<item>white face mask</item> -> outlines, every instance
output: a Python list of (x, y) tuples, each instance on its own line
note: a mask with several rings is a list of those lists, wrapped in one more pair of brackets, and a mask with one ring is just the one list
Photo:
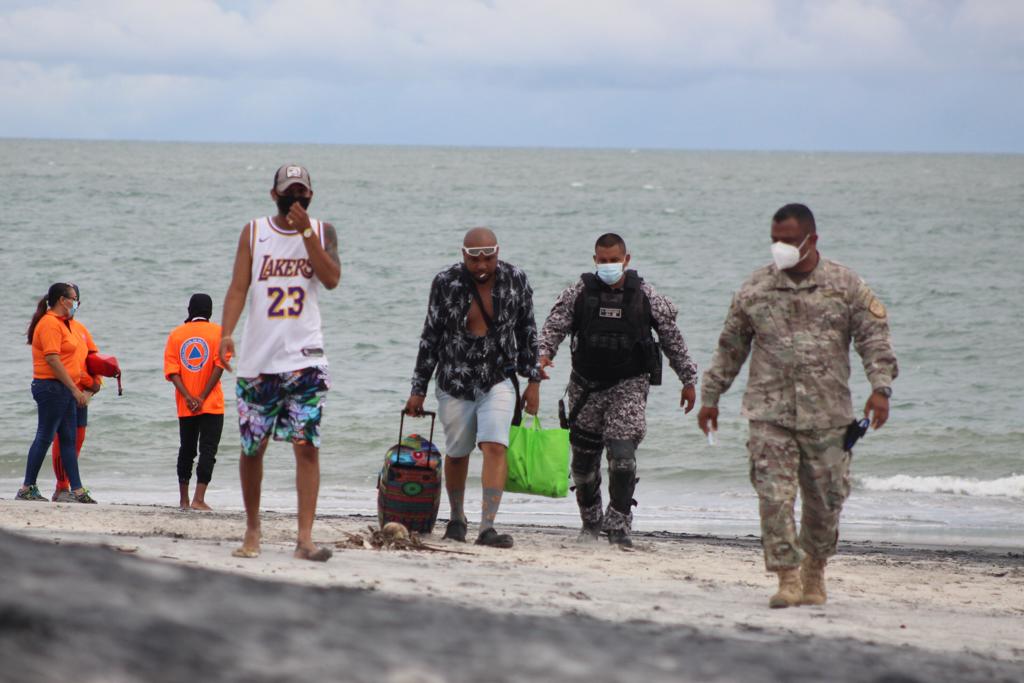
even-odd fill
[(624, 263), (619, 262), (617, 263), (609, 263), (597, 264), (596, 269), (596, 274), (605, 284), (612, 285), (619, 281), (622, 277), (624, 270)]
[(809, 237), (808, 234), (798, 247), (782, 242), (776, 242), (772, 243), (771, 248), (772, 257), (775, 264), (779, 270), (787, 270), (794, 267), (800, 263), (805, 257), (801, 257), (800, 251)]

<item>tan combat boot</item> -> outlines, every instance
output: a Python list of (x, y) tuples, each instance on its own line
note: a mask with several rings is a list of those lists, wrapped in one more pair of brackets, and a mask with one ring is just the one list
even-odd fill
[(801, 599), (802, 593), (800, 575), (798, 568), (789, 568), (785, 569), (777, 570), (779, 581), (779, 591), (770, 598), (769, 605), (772, 608), (784, 608), (801, 604)]
[(808, 555), (803, 559), (800, 571), (803, 588), (801, 604), (806, 605), (821, 605), (826, 603), (827, 597), (825, 586), (825, 574), (824, 570), (827, 563), (826, 559), (814, 559)]

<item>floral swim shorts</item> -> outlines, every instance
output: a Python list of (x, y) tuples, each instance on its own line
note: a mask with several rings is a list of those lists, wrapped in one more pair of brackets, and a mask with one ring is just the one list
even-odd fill
[(270, 436), (279, 441), (289, 441), (296, 444), (310, 444), (318, 448), (320, 444), (320, 424), (325, 393), (329, 390), (330, 382), (327, 368), (322, 365), (289, 372), (274, 374), (262, 374), (252, 378), (237, 378), (236, 392), (242, 453), (248, 456), (255, 456)]

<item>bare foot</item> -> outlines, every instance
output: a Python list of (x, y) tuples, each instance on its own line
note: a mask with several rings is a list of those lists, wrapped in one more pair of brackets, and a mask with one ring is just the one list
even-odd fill
[(206, 511), (210, 511), (213, 509), (203, 501), (193, 501), (191, 504), (191, 509), (195, 510)]
[(325, 562), (332, 557), (333, 553), (329, 548), (323, 547), (318, 547), (311, 544), (307, 546), (303, 545), (297, 545), (294, 555), (295, 559), (300, 559), (317, 562)]
[(188, 499), (184, 499), (179, 502), (179, 508), (183, 510), (188, 510), (190, 509), (190, 505)]
[(242, 546), (232, 552), (232, 556), (240, 558), (254, 558), (259, 556), (260, 552), (260, 530), (253, 531), (247, 530), (243, 539)]

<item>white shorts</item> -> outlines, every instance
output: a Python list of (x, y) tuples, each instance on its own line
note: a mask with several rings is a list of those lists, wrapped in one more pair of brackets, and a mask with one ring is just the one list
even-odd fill
[(489, 442), (508, 446), (510, 426), (514, 415), (516, 398), (515, 390), (510, 380), (506, 380), (493, 387), (475, 401), (454, 397), (440, 389), (435, 389), (438, 403), (438, 416), (445, 432), (446, 442), (446, 454), (450, 457), (464, 457), (469, 455), (479, 443)]

